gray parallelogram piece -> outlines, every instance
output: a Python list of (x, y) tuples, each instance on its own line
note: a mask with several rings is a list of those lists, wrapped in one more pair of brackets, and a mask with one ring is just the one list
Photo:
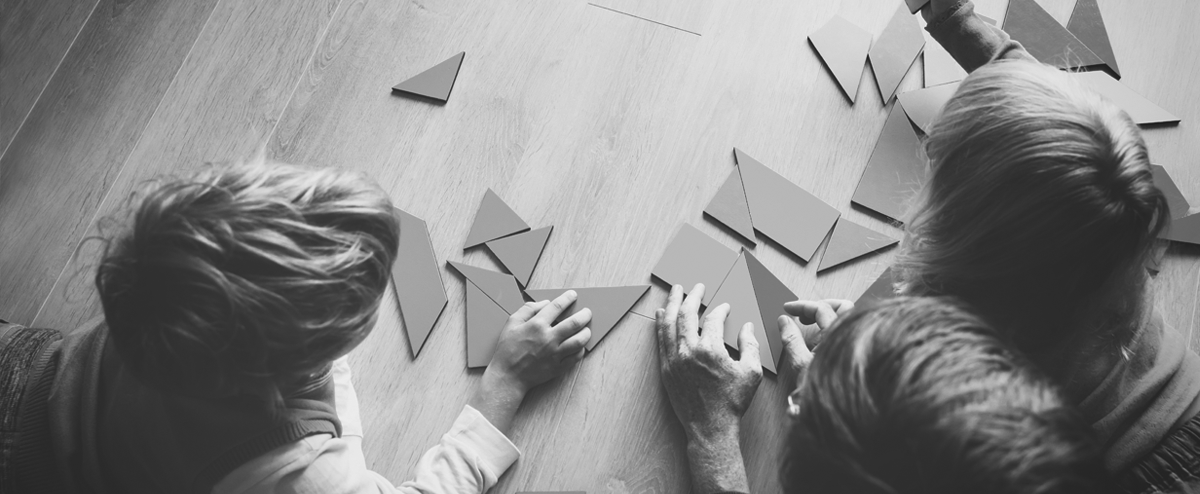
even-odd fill
[(417, 356), (448, 302), (444, 285), (425, 221), (394, 207), (392, 211), (400, 226), (399, 250), (392, 268), (392, 277), (412, 355)]

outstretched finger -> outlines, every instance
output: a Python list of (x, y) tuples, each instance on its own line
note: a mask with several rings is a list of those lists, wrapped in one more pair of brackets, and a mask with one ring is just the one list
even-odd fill
[(585, 349), (592, 335), (590, 328), (584, 326), (584, 328), (565, 340), (559, 347), (559, 351), (563, 355), (571, 355), (578, 354), (580, 350)]
[(699, 308), (705, 289), (705, 285), (697, 283), (684, 300), (679, 309), (679, 315), (677, 323), (677, 329), (679, 342), (690, 347), (695, 347), (699, 342)]
[(548, 299), (543, 301), (527, 302), (511, 314), (510, 318), (515, 321), (520, 322), (526, 322), (536, 314), (549, 303)]
[(798, 318), (800, 323), (807, 325), (817, 324), (821, 329), (825, 329), (836, 320), (837, 314), (831, 306), (824, 301), (819, 301), (797, 300), (798, 301), (789, 302), (784, 305), (785, 312)]
[(780, 316), (778, 322), (781, 329), (781, 340), (784, 346), (784, 353), (791, 361), (795, 365), (806, 366), (812, 357), (812, 353), (804, 337), (800, 327), (791, 317), (785, 316)]
[(552, 326), (554, 321), (569, 307), (577, 300), (577, 293), (573, 290), (568, 290), (551, 301), (539, 311), (531, 320), (540, 322), (546, 326)]
[(574, 314), (555, 325), (551, 330), (556, 340), (563, 341), (579, 333), (590, 324), (592, 317), (592, 313), (590, 309), (585, 307)]
[(724, 338), (724, 327), (731, 308), (727, 302), (709, 310), (704, 319), (701, 335), (701, 343), (715, 350), (722, 350)]
[(753, 323), (747, 322), (742, 328), (738, 337), (738, 342), (740, 354), (739, 362), (751, 369), (761, 369), (760, 345), (757, 339), (754, 335), (754, 330)]

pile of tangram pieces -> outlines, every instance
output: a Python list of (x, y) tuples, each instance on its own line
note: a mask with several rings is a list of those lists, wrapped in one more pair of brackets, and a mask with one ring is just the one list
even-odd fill
[(533, 230), (502, 199), (489, 189), (485, 194), (467, 238), (464, 249), (484, 245), (509, 273), (495, 271), (451, 261), (449, 265), (464, 277), (466, 293), (467, 367), (486, 367), (491, 360), (501, 333), (510, 315), (524, 304), (526, 296), (533, 301), (552, 300), (568, 290), (575, 290), (577, 300), (557, 318), (556, 323), (586, 307), (592, 311), (591, 338), (586, 347), (589, 352), (607, 335), (649, 289), (649, 285), (544, 289), (521, 289), (527, 286), (548, 242), (552, 227), (545, 227)]

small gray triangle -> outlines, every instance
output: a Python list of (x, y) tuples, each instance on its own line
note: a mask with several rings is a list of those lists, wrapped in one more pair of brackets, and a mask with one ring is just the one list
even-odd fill
[(435, 99), (443, 102), (447, 101), (456, 80), (461, 64), (465, 56), (465, 52), (461, 52), (435, 66), (400, 83), (393, 87), (392, 90)]

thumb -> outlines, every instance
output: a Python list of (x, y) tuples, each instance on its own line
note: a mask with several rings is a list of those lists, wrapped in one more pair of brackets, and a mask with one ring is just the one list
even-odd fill
[(740, 352), (740, 357), (739, 362), (753, 369), (761, 369), (760, 345), (754, 334), (754, 327), (753, 323), (747, 322), (742, 328), (738, 337), (738, 341)]
[(804, 368), (811, 360), (813, 354), (809, 349), (800, 327), (792, 317), (784, 316), (780, 316), (778, 321), (781, 329), (781, 339), (784, 345), (784, 352), (790, 360), (792, 366), (798, 368)]

